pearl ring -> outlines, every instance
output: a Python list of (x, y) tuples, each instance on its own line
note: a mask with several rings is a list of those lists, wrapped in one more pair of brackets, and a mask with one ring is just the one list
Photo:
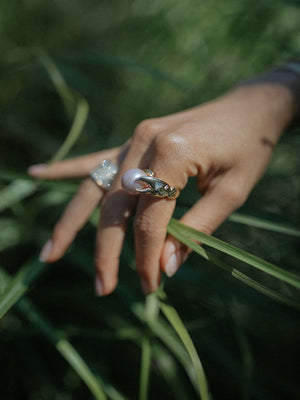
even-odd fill
[(131, 194), (137, 195), (138, 194), (148, 194), (157, 197), (171, 199), (176, 199), (179, 195), (179, 189), (175, 187), (171, 187), (168, 183), (154, 176), (154, 174), (151, 170), (147, 169), (143, 170), (139, 169), (130, 169), (123, 174), (121, 183), (124, 189)]

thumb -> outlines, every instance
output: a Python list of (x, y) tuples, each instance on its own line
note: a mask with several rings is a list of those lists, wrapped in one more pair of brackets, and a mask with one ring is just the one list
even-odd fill
[[(182, 223), (207, 234), (214, 232), (218, 227), (232, 212), (243, 204), (247, 194), (242, 185), (238, 184), (237, 181), (228, 175), (222, 179), (215, 185), (209, 187), (202, 198), (196, 203), (191, 208), (180, 220)], [(176, 272), (192, 251), (169, 234), (163, 248), (160, 261), (162, 270), (170, 277)]]

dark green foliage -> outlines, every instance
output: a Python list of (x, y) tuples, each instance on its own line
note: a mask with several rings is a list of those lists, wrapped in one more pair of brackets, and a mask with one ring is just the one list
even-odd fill
[[(101, 400), (102, 390), (109, 399), (147, 399), (181, 399), (198, 399), (200, 390), (205, 400), (206, 384), (201, 368), (202, 362), (212, 399), (249, 400), (292, 400), (299, 396), (299, 382), (296, 364), (299, 347), (299, 294), (292, 276), (299, 274), (299, 163), (300, 137), (297, 127), (283, 136), (265, 175), (239, 213), (232, 216), (216, 233), (217, 237), (284, 270), (274, 277), (214, 249), (201, 255), (193, 254), (173, 279), (166, 279), (159, 295), (144, 299), (135, 270), (132, 228), (127, 235), (120, 268), (120, 282), (116, 291), (106, 298), (96, 298), (93, 291), (93, 255), (96, 214), (79, 234), (64, 259), (47, 268), (36, 260), (38, 252), (77, 186), (77, 182), (33, 182), (24, 173), (30, 164), (49, 161), (57, 152), (69, 132), (76, 143), (64, 149), (68, 157), (121, 144), (130, 137), (137, 123), (146, 118), (165, 115), (216, 97), (238, 82), (296, 57), (300, 53), (299, 10), (297, 1), (203, 0), (137, 0), (133, 1), (69, 0), (42, 1), (34, 0), (2, 0), (0, 15), (1, 60), (0, 65), (0, 314), (0, 397), (4, 400), (78, 400), (92, 398), (92, 393)], [(175, 217), (179, 217), (198, 196), (192, 181), (179, 199)], [(184, 241), (193, 235), (181, 230), (176, 224), (170, 225)], [(55, 84), (53, 68), (57, 68), (63, 81)], [(187, 332), (192, 338), (199, 360)], [(69, 131), (77, 114), (78, 120)]]

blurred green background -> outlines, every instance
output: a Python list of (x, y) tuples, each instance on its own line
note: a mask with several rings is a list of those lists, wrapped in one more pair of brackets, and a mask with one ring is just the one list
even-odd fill
[[(60, 147), (70, 129), (76, 99), (85, 99), (89, 105), (89, 114), (83, 131), (69, 153), (69, 157), (121, 144), (130, 137), (137, 123), (146, 118), (166, 115), (218, 96), (238, 82), (281, 64), (300, 54), (299, 1), (201, 0), (122, 0), (51, 0), (2, 0), (0, 10), (1, 73), (0, 78), (0, 267), (13, 276), (24, 265), (34, 268), (39, 250), (50, 234), (52, 228), (77, 186), (77, 182), (41, 182), (36, 185), (25, 175), (28, 165), (48, 161)], [(151, 374), (148, 399), (194, 399), (199, 398), (181, 362), (158, 334), (149, 333), (144, 324), (144, 300), (135, 271), (132, 231), (128, 233), (121, 262), (120, 283), (115, 293), (103, 299), (96, 298), (93, 291), (93, 257), (96, 214), (79, 235), (65, 257), (42, 273), (27, 295), (63, 338), (70, 340), (105, 387), (110, 399), (142, 399), (139, 390), (141, 348), (146, 331), (152, 347)], [(296, 399), (299, 395), (299, 376), (296, 364), (299, 347), (299, 313), (244, 285), (196, 255), (192, 255), (174, 278), (165, 281), (165, 290), (171, 303), (179, 313), (194, 342), (204, 367), (213, 399), (263, 400)], [(0, 398), (4, 400), (85, 399), (93, 397), (73, 368), (59, 355), (38, 321), (30, 315), (30, 305), (19, 302), (19, 308), (14, 308), (0, 320)], [(266, 173), (240, 212), (259, 219), (299, 228), (300, 137), (296, 127), (283, 136)], [(222, 225), (216, 236), (290, 271), (299, 272), (299, 234), (288, 235), (239, 223), (232, 219)], [(286, 295), (300, 296), (289, 288), (224, 256), (227, 261)], [(45, 58), (50, 57), (67, 85), (62, 85), (74, 99), (63, 98), (45, 64)], [(178, 202), (177, 217), (198, 197), (191, 184)], [(177, 336), (161, 317), (166, 335)], [(0, 294), (4, 289), (4, 278), (0, 279)]]

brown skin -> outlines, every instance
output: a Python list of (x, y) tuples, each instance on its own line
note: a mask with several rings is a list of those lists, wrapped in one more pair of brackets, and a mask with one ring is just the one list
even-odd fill
[(162, 270), (170, 276), (176, 272), (190, 251), (166, 233), (167, 226), (176, 205), (176, 200), (157, 199), (146, 195), (133, 196), (125, 192), (121, 186), (121, 178), (124, 172), (132, 168), (149, 168), (160, 178), (182, 190), (191, 176), (198, 176), (199, 190), (203, 195), (180, 220), (184, 223), (210, 235), (232, 212), (243, 204), (251, 191), (266, 169), (274, 147), (283, 131), (293, 119), (296, 113), (295, 100), (289, 88), (280, 82), (259, 82), (239, 86), (220, 98), (191, 109), (165, 117), (146, 120), (138, 125), (130, 141), (121, 148), (110, 149), (41, 167), (31, 167), (29, 171), (30, 175), (39, 178), (55, 179), (85, 176), (100, 160), (109, 159), (119, 164), (120, 170), (109, 191), (105, 193), (97, 187), (91, 179), (85, 179), (54, 229), (51, 239), (51, 245), (42, 251), (42, 259), (46, 262), (52, 262), (61, 258), (96, 206), (101, 202), (101, 215), (97, 233), (95, 262), (98, 280), (96, 287), (99, 294), (107, 295), (116, 288), (118, 277), (119, 257), (121, 252), (129, 218), (135, 213), (134, 223), (136, 263), (144, 292), (149, 293), (155, 291), (158, 287)]

